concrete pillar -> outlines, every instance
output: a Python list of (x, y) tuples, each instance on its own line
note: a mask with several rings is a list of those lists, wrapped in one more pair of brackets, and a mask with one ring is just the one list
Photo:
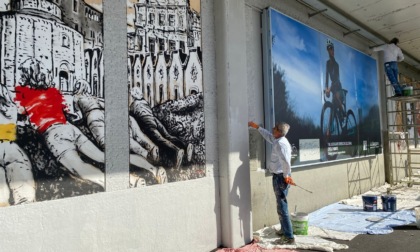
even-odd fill
[[(115, 0), (113, 1), (104, 1), (103, 6), (106, 18), (104, 18), (104, 66), (106, 73), (104, 86), (105, 90), (105, 145), (106, 171), (105, 186), (107, 192), (121, 190), (125, 189), (129, 187), (129, 150), (128, 117), (128, 89), (127, 85), (128, 81), (127, 74), (127, 41), (126, 20), (120, 17), (126, 16), (126, 0)], [(113, 15), (106, 15), (111, 13)]]
[(219, 166), (221, 207), (221, 240), (223, 246), (236, 248), (252, 241), (252, 228), (250, 176), (248, 150), (249, 146), (247, 121), (248, 121), (247, 81), (246, 76), (247, 67), (246, 38), (245, 0), (215, 0), (215, 13), (216, 56), (218, 115)]

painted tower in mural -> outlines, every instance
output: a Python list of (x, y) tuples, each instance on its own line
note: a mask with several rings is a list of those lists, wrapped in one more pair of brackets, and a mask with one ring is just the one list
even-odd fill
[(19, 79), (17, 68), (26, 58), (33, 57), (39, 60), (52, 71), (54, 86), (64, 93), (72, 92), (76, 81), (80, 79), (84, 79), (91, 83), (92, 94), (99, 97), (103, 97), (103, 70), (102, 43), (103, 39), (102, 28), (102, 13), (89, 6), (82, 0), (9, 0), (4, 2), (0, 13), (1, 51), (0, 55), (1, 81), (11, 88)]
[(130, 87), (140, 87), (145, 98), (152, 107), (169, 100), (176, 100), (185, 96), (203, 91), (201, 56), (201, 23), (199, 13), (191, 9), (188, 0), (138, 0), (134, 5), (135, 15), (133, 27), (129, 27), (128, 38), (128, 48), (129, 52), (128, 63), (128, 78)]

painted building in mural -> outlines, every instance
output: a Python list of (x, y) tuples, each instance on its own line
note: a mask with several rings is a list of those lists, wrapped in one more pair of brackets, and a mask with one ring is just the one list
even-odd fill
[[(205, 176), (204, 112), (201, 48), (201, 24), (199, 11), (192, 8), (191, 3), (199, 10), (200, 0), (129, 0), (128, 5), (128, 62), (128, 83), (131, 94), (129, 112), (132, 117), (130, 131), (130, 137), (135, 135), (135, 127), (143, 136), (130, 141), (130, 179), (132, 187), (136, 187), (140, 184), (147, 185), (200, 178)], [(142, 145), (146, 138), (156, 147), (151, 148), (143, 144), (149, 151), (145, 154), (141, 154), (136, 146)], [(140, 158), (152, 163), (149, 174), (139, 168), (146, 168), (136, 161)]]
[(92, 7), (81, 0), (55, 0), (61, 7), (63, 14), (63, 22), (70, 27), (82, 34), (84, 39), (84, 62), (85, 74), (84, 79), (91, 83), (92, 96), (104, 97), (104, 90), (103, 86), (104, 80), (103, 57), (103, 16), (102, 12)]
[[(0, 110), (0, 149), (7, 154), (0, 158), (0, 205), (12, 205), (74, 196), (104, 191), (104, 116), (103, 59), (102, 55), (103, 47), (102, 14), (84, 1), (80, 0), (67, 1), (61, 0), (0, 0), (0, 81), (0, 106), (5, 109)], [(14, 177), (7, 181), (13, 168), (20, 177)], [(13, 149), (4, 148), (9, 142)]]
[(2, 82), (11, 87), (15, 85), (19, 78), (17, 68), (26, 58), (33, 57), (41, 61), (47, 68), (51, 69), (53, 76), (53, 81), (58, 89), (64, 93), (73, 91), (75, 82), (80, 79), (85, 79), (90, 83), (93, 95), (103, 97), (102, 38), (102, 14), (91, 7), (84, 2), (79, 0), (69, 1), (55, 0), (51, 1), (43, 0), (10, 0), (4, 12), (0, 12), (1, 51), (0, 62)]
[(201, 22), (199, 13), (191, 9), (189, 0), (138, 0), (134, 5), (135, 14), (133, 31), (128, 33), (129, 67), (128, 71), (129, 87), (140, 87), (144, 96), (152, 106), (171, 100), (182, 98), (189, 94), (202, 92), (203, 88), (202, 78), (201, 49)]

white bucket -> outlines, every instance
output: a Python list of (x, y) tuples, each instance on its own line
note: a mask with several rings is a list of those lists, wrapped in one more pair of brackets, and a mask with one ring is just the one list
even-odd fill
[(416, 221), (417, 228), (420, 229), (420, 207), (416, 207), (415, 209)]
[(308, 235), (308, 218), (309, 220), (308, 214), (301, 212), (297, 212), (299, 213), (292, 213), (291, 215), (291, 219), (293, 230), (293, 234), (298, 235)]

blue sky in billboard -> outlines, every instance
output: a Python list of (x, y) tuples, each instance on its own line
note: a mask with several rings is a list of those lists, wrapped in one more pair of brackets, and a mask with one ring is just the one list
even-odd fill
[(362, 112), (362, 116), (366, 116), (368, 110), (373, 106), (378, 105), (378, 99), (376, 61), (372, 58), (330, 37), (288, 17), (274, 10), (271, 10), (272, 56), (272, 61), (273, 65), (277, 65), (285, 74), (286, 89), (289, 93), (289, 103), (292, 107), (295, 113), (300, 117), (311, 118), (315, 126), (319, 126), (320, 122), (320, 117), (323, 101), (323, 97), (322, 93), (325, 88), (326, 69), (326, 63), (329, 57), (326, 48), (327, 38), (334, 42), (335, 58), (340, 68), (340, 80), (343, 88), (348, 90), (347, 99), (347, 109), (351, 109), (356, 113), (358, 111)]

